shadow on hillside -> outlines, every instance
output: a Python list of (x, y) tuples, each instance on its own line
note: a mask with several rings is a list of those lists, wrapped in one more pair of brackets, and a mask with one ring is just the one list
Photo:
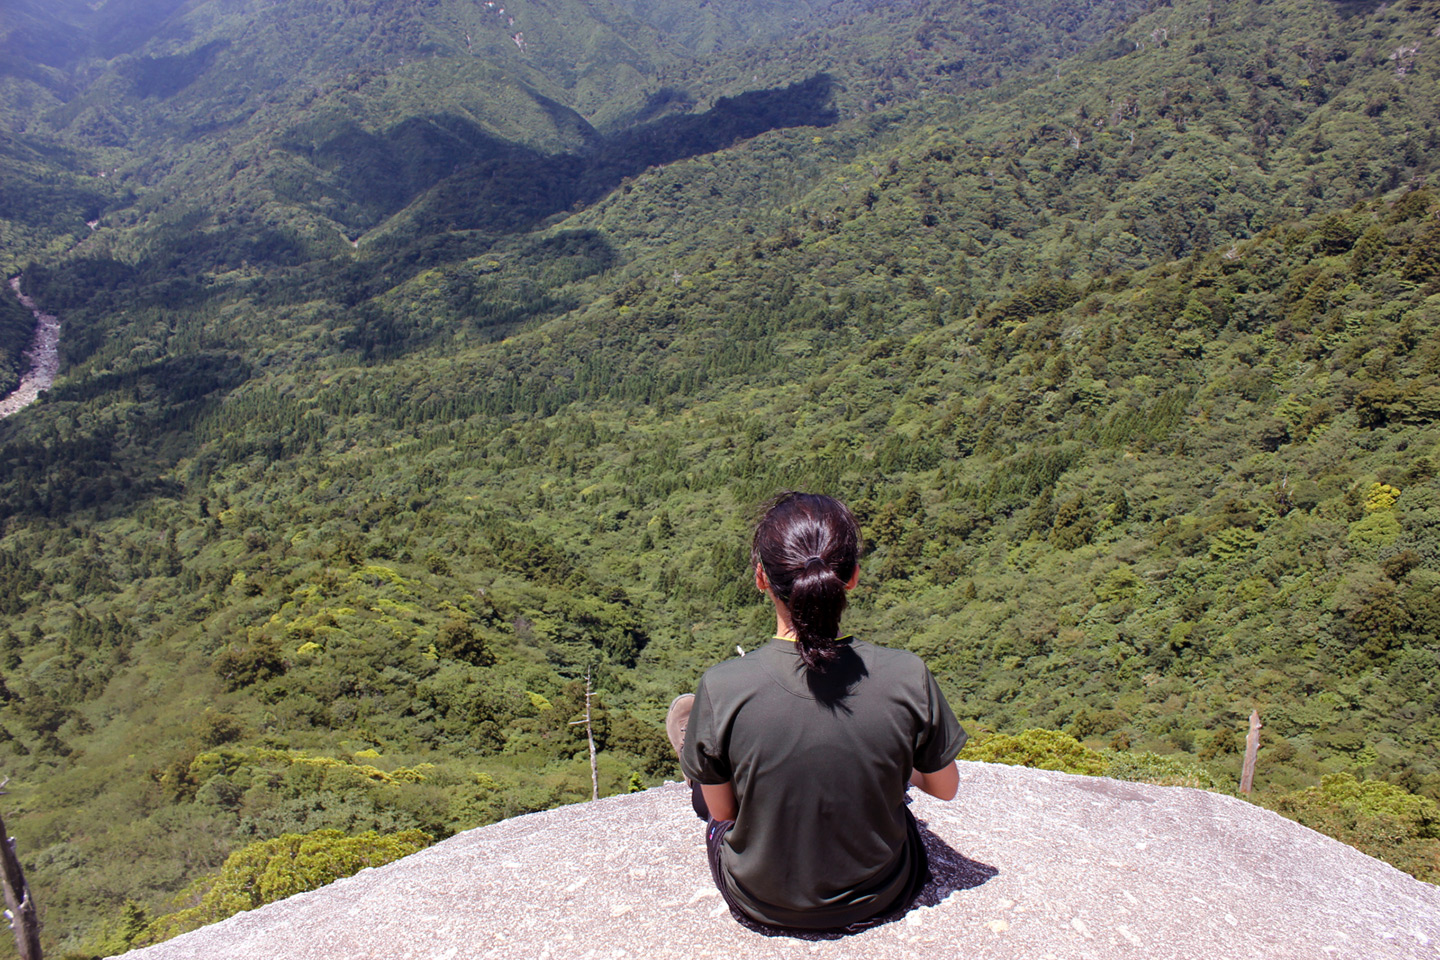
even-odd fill
[(1366, 16), (1387, 5), (1390, 0), (1331, 0), (1342, 17), (1348, 19), (1355, 16)]
[[(702, 114), (667, 115), (601, 136), (573, 111), (542, 101), (560, 127), (571, 127), (585, 146), (575, 152), (552, 155), (497, 137), (467, 117), (440, 113), (408, 118), (381, 132), (367, 131), (352, 121), (315, 120), (297, 125), (282, 135), (279, 146), (302, 160), (309, 173), (283, 163), (271, 184), (277, 197), (343, 225), (346, 240), (366, 235), (359, 258), (322, 256), (310, 239), (249, 217), (233, 217), (221, 228), (203, 229), (210, 212), (203, 209), (156, 232), (139, 272), (142, 279), (211, 277), (233, 270), (259, 268), (270, 274), (266, 302), (321, 298), (352, 307), (392, 289), (431, 267), (479, 256), (509, 237), (524, 236), (557, 215), (594, 204), (648, 169), (720, 150), (777, 128), (833, 125), (840, 117), (832, 104), (835, 82), (824, 72), (794, 84), (720, 99)], [(502, 331), (535, 314), (528, 304), (515, 309), (503, 304), (477, 312), (499, 316), (482, 326)], [(397, 317), (386, 317), (398, 330), (378, 356), (409, 351), (425, 340)], [(606, 268), (617, 256), (611, 250), (600, 257), (586, 254), (586, 265)], [(467, 290), (452, 309), (470, 316)], [(213, 297), (221, 288), (211, 285), (204, 292)]]
[(229, 40), (214, 40), (188, 53), (159, 57), (145, 57), (131, 61), (122, 68), (122, 72), (130, 79), (136, 95), (142, 98), (170, 98), (192, 84), (213, 65), (218, 54), (230, 46)]
[[(6, 456), (0, 459), (0, 521), (17, 516), (68, 519), (78, 513), (112, 517), (135, 504), (157, 497), (178, 497), (184, 489), (169, 473), (179, 461), (194, 456), (201, 443), (194, 432), (201, 419), (253, 373), (240, 356), (216, 353), (169, 358), (138, 369), (63, 382), (43, 395), (41, 407), (58, 412), (37, 424), (28, 420), (0, 423), (0, 441)], [(119, 415), (104, 417), (96, 413), (99, 401)], [(271, 460), (294, 451), (278, 446), (270, 452)], [(63, 435), (55, 424), (68, 424)]]
[(837, 940), (903, 919), (916, 907), (936, 907), (954, 892), (977, 888), (999, 874), (998, 868), (971, 859), (961, 854), (928, 828), (924, 821), (917, 821), (929, 861), (932, 877), (912, 904), (905, 908), (880, 917), (860, 930), (854, 931), (807, 931), (769, 927), (740, 916), (735, 917), (742, 925), (759, 934), (771, 937), (784, 937), (808, 941)]
[(556, 104), (542, 103), (554, 112), (570, 113), (556, 118), (557, 125), (577, 128), (589, 145), (581, 152), (550, 155), (496, 137), (468, 118), (446, 114), (411, 117), (381, 133), (370, 133), (351, 121), (339, 126), (317, 124), (297, 126), (281, 142), (283, 148), (308, 159), (325, 179), (308, 183), (288, 172), (276, 191), (291, 201), (305, 204), (360, 234), (404, 211), (403, 220), (390, 228), (402, 241), (445, 231), (481, 231), (493, 235), (528, 231), (553, 214), (596, 202), (628, 178), (653, 167), (717, 151), (770, 130), (798, 126), (829, 126), (839, 119), (831, 103), (835, 82), (824, 73), (788, 86), (721, 98), (710, 111), (695, 115), (669, 115), (600, 137), (577, 115)]

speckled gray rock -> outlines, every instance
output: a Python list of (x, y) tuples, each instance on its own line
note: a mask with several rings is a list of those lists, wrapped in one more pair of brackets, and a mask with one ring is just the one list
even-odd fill
[(710, 881), (703, 854), (701, 825), (689, 810), (688, 791), (677, 785), (521, 817), (464, 833), (403, 860), (127, 955), (132, 960), (319, 960), (323, 958), (755, 958), (993, 958), (997, 960), (1218, 958), (1440, 958), (1440, 891), (1342, 844), (1239, 800), (1191, 789), (1158, 787), (986, 764), (962, 763), (960, 795), (949, 804), (918, 796), (912, 808), (925, 825), (935, 879), (916, 908), (892, 923), (844, 938), (806, 938), (748, 928), (732, 920)]

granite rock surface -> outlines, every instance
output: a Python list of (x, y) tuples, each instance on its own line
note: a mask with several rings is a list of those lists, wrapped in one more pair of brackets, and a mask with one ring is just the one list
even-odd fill
[(850, 936), (800, 935), (745, 926), (732, 919), (708, 877), (700, 823), (689, 809), (689, 791), (679, 784), (539, 813), (467, 831), (410, 857), (125, 956), (131, 960), (274, 960), (508, 958), (886, 958), (992, 958), (996, 960), (1340, 958), (1440, 958), (1440, 889), (1260, 808), (1218, 794), (962, 761), (960, 795), (948, 804), (917, 794), (911, 808), (922, 823), (935, 878), (914, 909), (890, 923)]

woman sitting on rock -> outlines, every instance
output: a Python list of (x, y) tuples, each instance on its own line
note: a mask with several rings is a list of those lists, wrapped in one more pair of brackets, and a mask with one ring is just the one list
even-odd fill
[(693, 789), (696, 812), (707, 821), (707, 849), (713, 878), (733, 913), (770, 926), (816, 930), (859, 930), (908, 907), (929, 877), (926, 854), (905, 797), (907, 782), (945, 801), (954, 797), (959, 782), (954, 760), (966, 738), (931, 673), (915, 655), (838, 635), (847, 592), (857, 584), (860, 539), (855, 518), (841, 502), (821, 494), (785, 493), (772, 502), (755, 531), (752, 550), (756, 587), (774, 602), (777, 632), (769, 644), (707, 670), (695, 694), (682, 695), (672, 704), (666, 725)]

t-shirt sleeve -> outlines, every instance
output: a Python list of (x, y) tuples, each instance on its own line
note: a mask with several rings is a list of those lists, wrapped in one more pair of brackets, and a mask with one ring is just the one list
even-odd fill
[(731, 782), (733, 774), (722, 744), (722, 734), (717, 728), (715, 713), (704, 676), (696, 691), (695, 701), (687, 728), (685, 741), (681, 756), (681, 767), (686, 777), (699, 783), (712, 785)]
[(923, 773), (934, 773), (954, 761), (966, 741), (968, 736), (956, 719), (934, 676), (928, 669), (922, 667), (924, 671), (925, 690), (924, 697), (923, 726), (916, 738), (914, 767)]

